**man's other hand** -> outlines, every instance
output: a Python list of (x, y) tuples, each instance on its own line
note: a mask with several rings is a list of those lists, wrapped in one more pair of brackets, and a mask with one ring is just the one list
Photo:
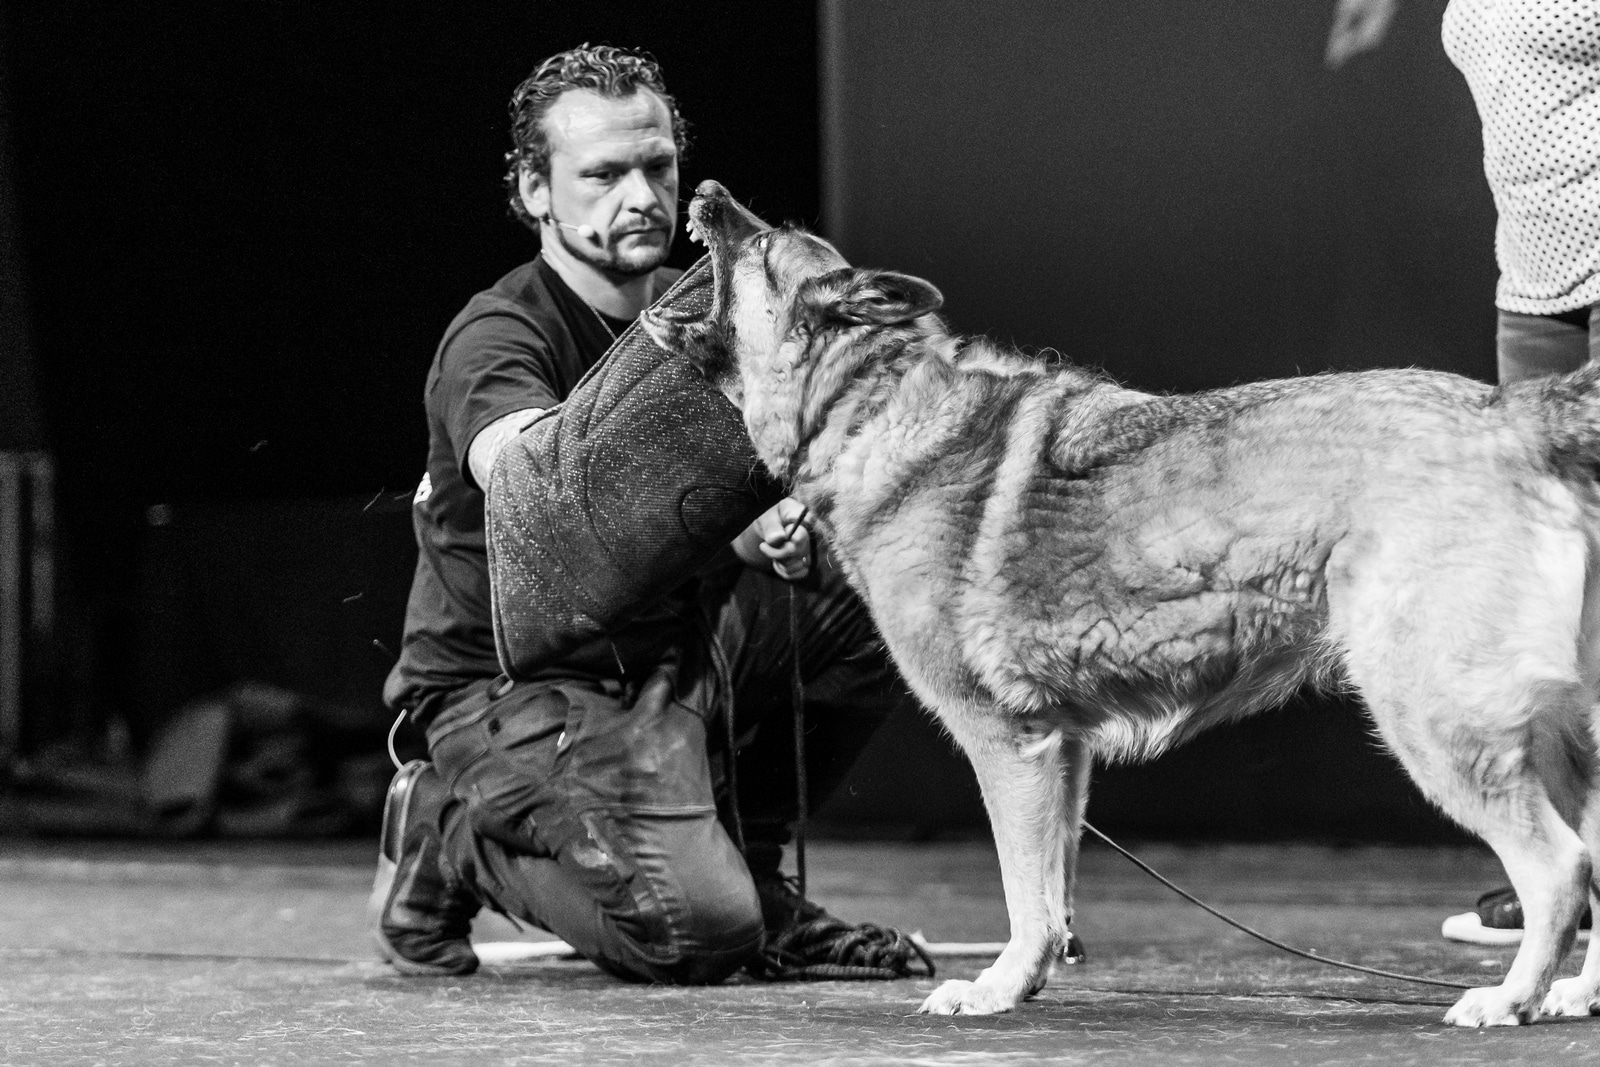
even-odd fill
[(812, 543), (810, 534), (802, 519), (806, 509), (798, 500), (786, 497), (761, 515), (734, 541), (733, 548), (743, 561), (754, 567), (770, 566), (777, 575), (789, 581), (799, 581), (809, 575), (812, 565)]

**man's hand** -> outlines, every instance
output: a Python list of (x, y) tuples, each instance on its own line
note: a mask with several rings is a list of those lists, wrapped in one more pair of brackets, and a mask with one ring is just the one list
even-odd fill
[(786, 497), (756, 519), (733, 543), (734, 550), (745, 563), (757, 567), (771, 566), (777, 575), (789, 581), (797, 581), (809, 575), (812, 564), (812, 545), (809, 531), (801, 520), (806, 509), (799, 501)]

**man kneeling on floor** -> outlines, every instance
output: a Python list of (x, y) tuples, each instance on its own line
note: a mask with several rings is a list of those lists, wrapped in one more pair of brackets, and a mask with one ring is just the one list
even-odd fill
[[(719, 560), (605, 639), (590, 642), (531, 680), (503, 677), (494, 641), (483, 493), (498, 455), (539, 413), (563, 400), (640, 312), (662, 294), (679, 273), (662, 267), (675, 233), (683, 122), (653, 60), (621, 49), (583, 46), (544, 61), (511, 98), (513, 148), (507, 182), (512, 212), (540, 237), (541, 254), (472, 299), (445, 332), (426, 381), (429, 461), (413, 505), (419, 557), (409, 602), (402, 655), (385, 688), (385, 700), (426, 734), (431, 760), (405, 765), (390, 786), (373, 908), (378, 950), (399, 972), (416, 975), (466, 975), (479, 965), (469, 938), (471, 919), (484, 906), (552, 932), (600, 967), (623, 979), (677, 983), (718, 982), (742, 968), (779, 978), (821, 955), (851, 965), (865, 952), (886, 978), (906, 974), (911, 945), (896, 931), (846, 925), (805, 899), (779, 866), (797, 808), (789, 671), (796, 651), (804, 665), (805, 768), (810, 802), (821, 802), (904, 692), (861, 605), (800, 519), (803, 508), (787, 498), (757, 519)], [(793, 589), (798, 610), (798, 649), (793, 647), (787, 599)], [(799, 955), (780, 951), (800, 928), (810, 949)]]

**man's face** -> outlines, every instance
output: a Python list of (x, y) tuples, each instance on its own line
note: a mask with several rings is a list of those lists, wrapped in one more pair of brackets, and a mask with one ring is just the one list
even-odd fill
[(625, 277), (643, 275), (661, 265), (669, 252), (675, 230), (678, 189), (677, 153), (669, 109), (655, 93), (643, 89), (623, 99), (610, 99), (588, 90), (570, 90), (558, 98), (544, 117), (552, 149), (549, 177), (524, 172), (520, 183), (524, 206), (536, 217), (547, 215), (572, 227), (591, 226), (594, 236), (545, 223), (541, 231), (546, 240), (555, 239), (575, 258), (609, 274)]

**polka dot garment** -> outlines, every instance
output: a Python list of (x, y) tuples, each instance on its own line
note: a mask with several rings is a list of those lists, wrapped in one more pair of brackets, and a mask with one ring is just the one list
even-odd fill
[(1497, 208), (1496, 254), (1501, 273), (1495, 304), (1505, 311), (1549, 316), (1600, 302), (1600, 0), (1451, 0), (1444, 16), (1443, 37), (1446, 53), (1465, 76), (1483, 122), (1485, 171)]

